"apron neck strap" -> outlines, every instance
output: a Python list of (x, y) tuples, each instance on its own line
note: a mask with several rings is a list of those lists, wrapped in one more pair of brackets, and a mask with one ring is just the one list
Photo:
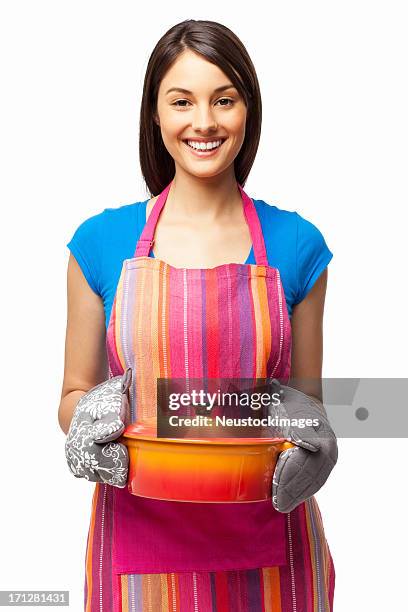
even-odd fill
[[(252, 241), (255, 260), (257, 265), (268, 265), (268, 261), (263, 236), (262, 229), (256, 209), (252, 199), (247, 195), (239, 183), (237, 183), (242, 197), (244, 214), (250, 231)], [(145, 256), (149, 256), (150, 251), (154, 243), (154, 234), (158, 219), (162, 209), (167, 199), (168, 194), (172, 184), (172, 180), (159, 195), (151, 211), (135, 249), (134, 258)]]
[(154, 233), (160, 213), (167, 199), (167, 196), (172, 183), (172, 180), (160, 194), (153, 207), (135, 248), (134, 258), (145, 256), (149, 256), (151, 248), (154, 243)]

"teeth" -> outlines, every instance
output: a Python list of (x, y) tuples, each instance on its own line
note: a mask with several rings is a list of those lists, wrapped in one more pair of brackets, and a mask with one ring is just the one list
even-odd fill
[(210, 150), (217, 147), (221, 145), (222, 141), (220, 140), (205, 143), (203, 142), (199, 142), (191, 140), (188, 140), (187, 142), (189, 146), (190, 146), (195, 149), (200, 150)]

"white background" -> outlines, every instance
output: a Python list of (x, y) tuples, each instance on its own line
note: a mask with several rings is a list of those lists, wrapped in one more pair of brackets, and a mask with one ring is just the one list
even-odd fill
[[(152, 47), (169, 27), (187, 18), (209, 19), (226, 24), (242, 39), (255, 65), (263, 98), (263, 133), (257, 158), (245, 188), (247, 194), (288, 210), (295, 210), (318, 226), (335, 256), (330, 264), (325, 313), (324, 377), (406, 377), (406, 275), (407, 140), (407, 47), (405, 3), (392, 0), (380, 2), (362, 0), (267, 2), (254, 0), (241, 7), (231, 0), (205, 2), (205, 10), (196, 11), (191, 3), (72, 0), (12, 1), (1, 3), (0, 24), (1, 85), (0, 142), (1, 167), (2, 361), (2, 478), (0, 516), (0, 589), (69, 589), (72, 610), (82, 610), (85, 550), (93, 484), (73, 478), (64, 462), (64, 435), (56, 422), (63, 374), (66, 315), (66, 270), (69, 252), (65, 246), (82, 220), (107, 208), (146, 199), (138, 162), (138, 119), (144, 73)], [(399, 610), (406, 606), (406, 440), (340, 440), (340, 459), (327, 484), (317, 495), (336, 568), (336, 612)]]

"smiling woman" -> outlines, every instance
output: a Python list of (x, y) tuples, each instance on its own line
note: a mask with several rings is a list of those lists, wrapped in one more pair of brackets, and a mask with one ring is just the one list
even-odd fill
[[(68, 245), (75, 256), (69, 263), (69, 306), (63, 392), (59, 413), (61, 426), (66, 433), (80, 395), (99, 382), (107, 362), (110, 379), (132, 369), (129, 409), (123, 425), (157, 421), (158, 379), (202, 379), (204, 388), (209, 380), (278, 379), (287, 385), (289, 378), (311, 377), (319, 381), (310, 391), (318, 395), (322, 361), (322, 322), (328, 264), (332, 255), (318, 229), (299, 215), (251, 198), (243, 188), (255, 158), (261, 131), (261, 98), (256, 72), (244, 45), (231, 30), (216, 22), (188, 20), (172, 27), (157, 43), (148, 61), (141, 104), (139, 148), (142, 172), (152, 200), (107, 210), (84, 222)], [(138, 611), (171, 612), (328, 612), (333, 609), (334, 567), (314, 493), (321, 487), (335, 463), (336, 441), (331, 439), (330, 453), (311, 444), (308, 430), (301, 439), (295, 432), (295, 446), (279, 455), (270, 498), (259, 502), (217, 503), (169, 501), (133, 495), (126, 487), (111, 486), (97, 470), (91, 479), (96, 481), (86, 553), (85, 611), (134, 612)], [(305, 394), (302, 404), (290, 403), (305, 419), (314, 413)], [(117, 445), (97, 447), (113, 465)], [(160, 468), (171, 481), (175, 470), (161, 463)]]

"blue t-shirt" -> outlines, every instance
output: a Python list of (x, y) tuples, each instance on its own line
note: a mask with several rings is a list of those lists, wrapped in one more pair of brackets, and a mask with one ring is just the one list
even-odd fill
[[(122, 267), (123, 260), (133, 258), (137, 243), (146, 222), (146, 209), (148, 200), (113, 208), (108, 208), (82, 222), (67, 245), (78, 263), (91, 289), (102, 298), (105, 311), (105, 323), (107, 328)], [(253, 199), (261, 223), (269, 265), (279, 269), (284, 290), (289, 317), (291, 317), (293, 306), (302, 301), (330, 261), (333, 255), (327, 246), (321, 233), (316, 226), (295, 212), (283, 210), (262, 200)], [(245, 264), (255, 264), (253, 247)], [(149, 257), (154, 257), (151, 251)]]

